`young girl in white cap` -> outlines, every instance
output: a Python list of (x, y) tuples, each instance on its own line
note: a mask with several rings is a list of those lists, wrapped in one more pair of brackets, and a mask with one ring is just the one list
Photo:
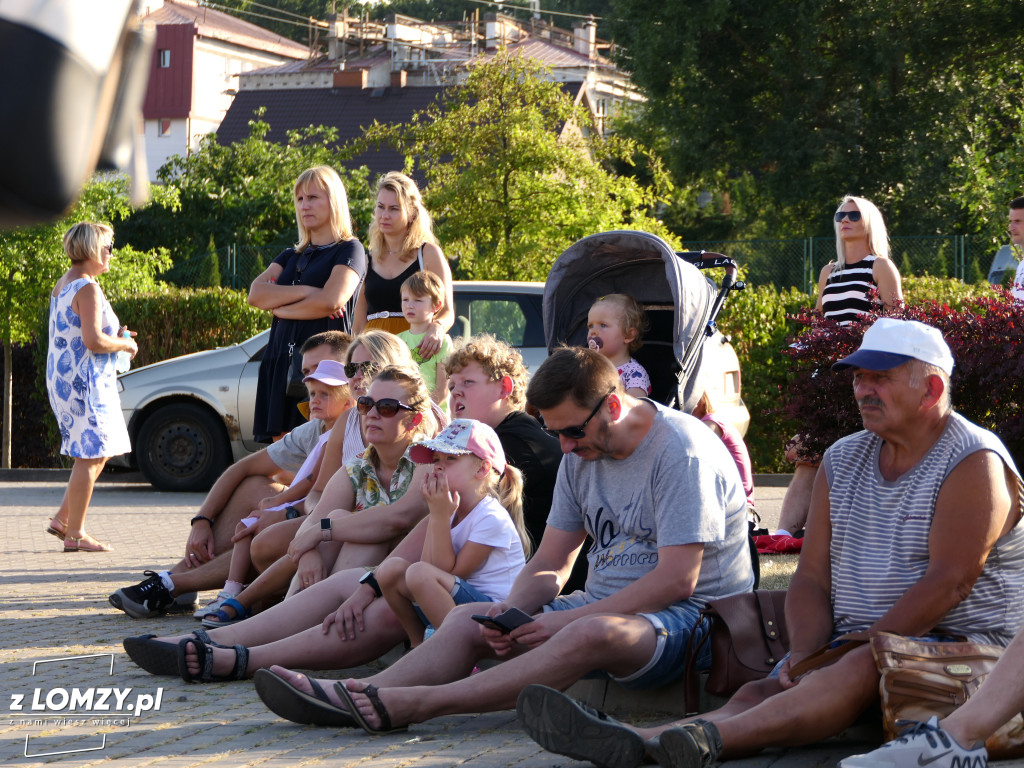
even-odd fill
[(505, 600), (531, 549), (522, 514), (522, 474), (506, 463), (504, 453), (495, 431), (478, 420), (457, 419), (433, 439), (415, 444), (409, 456), (417, 464), (433, 464), (433, 471), (425, 478), (422, 490), (429, 509), (421, 561), (412, 563), (398, 557), (387, 558), (376, 570), (376, 578), (386, 600), (403, 625), (414, 647), (422, 642), (427, 624), (437, 627), (456, 604)]

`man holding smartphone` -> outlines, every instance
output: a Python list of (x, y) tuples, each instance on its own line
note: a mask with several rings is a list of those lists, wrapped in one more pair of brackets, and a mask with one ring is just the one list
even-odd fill
[[(557, 436), (564, 454), (545, 531), (536, 554), (523, 569), (506, 601), (456, 607), (432, 638), (381, 673), (365, 680), (349, 680), (334, 687), (344, 711), (368, 732), (377, 733), (448, 714), (488, 711), (513, 707), (522, 688), (534, 682), (562, 689), (595, 670), (627, 687), (639, 689), (661, 687), (682, 675), (686, 644), (704, 602), (752, 589), (753, 576), (746, 536), (745, 498), (737, 468), (719, 439), (691, 416), (625, 394), (612, 363), (595, 351), (563, 347), (550, 356), (532, 376), (526, 398), (539, 410), (549, 432)], [(557, 596), (588, 533), (595, 541), (587, 555), (591, 569), (584, 590)], [(480, 625), (469, 618), (475, 613), (495, 617), (514, 607), (534, 618), (508, 632)], [(470, 676), (478, 660), (486, 658), (509, 659), (504, 663)]]

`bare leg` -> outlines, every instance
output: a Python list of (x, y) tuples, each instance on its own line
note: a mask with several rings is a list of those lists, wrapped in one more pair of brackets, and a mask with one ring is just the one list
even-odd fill
[(251, 557), (253, 565), (257, 571), (261, 572), (267, 569), (281, 557), (285, 555), (288, 547), (302, 523), (303, 517), (292, 520), (287, 520), (274, 524), (261, 531), (252, 538)]
[(795, 465), (793, 478), (783, 499), (778, 528), (783, 529), (792, 534), (804, 528), (806, 524), (810, 508), (811, 494), (817, 470), (817, 465), (805, 462), (799, 462)]
[(939, 723), (955, 740), (968, 749), (978, 742), (983, 742), (1024, 708), (1024, 688), (1020, 685), (1024, 675), (1024, 632), (1020, 632), (1007, 648), (996, 666), (974, 696), (944, 720)]
[(423, 642), (425, 627), (413, 607), (412, 598), (407, 586), (406, 575), (411, 566), (404, 558), (390, 557), (377, 568), (376, 577), (387, 603), (401, 624), (413, 647), (417, 647)]
[(500, 665), (467, 678), (474, 660), (483, 656), (485, 647), (479, 629), (467, 616), (488, 604), (457, 606), (436, 634), (448, 642), (431, 640), (383, 672), (365, 680), (348, 680), (346, 685), (361, 713), (372, 726), (380, 725), (380, 719), (368, 698), (361, 693), (368, 683), (378, 686), (380, 698), (395, 725), (419, 722), (447, 714), (485, 712), (513, 707), (522, 688), (531, 683), (540, 683), (563, 690), (591, 670), (604, 669), (616, 676), (627, 676), (650, 661), (656, 646), (654, 627), (642, 617), (607, 614), (588, 616), (575, 621), (555, 634), (547, 642)]
[[(392, 648), (405, 637), (405, 633), (384, 600), (375, 600), (364, 613), (365, 631), (357, 634), (354, 639), (344, 639), (334, 625), (325, 632), (319, 625), (268, 644), (250, 647), (247, 675), (251, 677), (257, 669), (278, 665), (311, 669), (331, 669), (352, 667), (374, 660)], [(227, 675), (233, 668), (237, 656), (232, 648), (212, 648), (214, 675)], [(190, 673), (199, 674), (199, 664), (193, 645), (185, 652)]]
[(96, 542), (85, 531), (85, 519), (96, 482), (108, 458), (102, 457), (94, 459), (75, 458), (69, 481), (61, 507), (66, 512), (66, 538), (83, 539)]
[(435, 628), (440, 626), (446, 617), (455, 608), (455, 602), (451, 594), (456, 582), (455, 576), (429, 563), (421, 561), (410, 566), (406, 574), (406, 580), (411, 598), (417, 604)]

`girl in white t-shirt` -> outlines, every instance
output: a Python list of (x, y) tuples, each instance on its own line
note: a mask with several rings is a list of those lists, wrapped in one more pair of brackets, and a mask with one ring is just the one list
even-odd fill
[(531, 549), (522, 511), (522, 475), (516, 468), (507, 465), (502, 447), (493, 429), (479, 421), (458, 418), (433, 439), (413, 445), (409, 455), (416, 464), (433, 464), (433, 471), (425, 478), (422, 492), (429, 508), (421, 560), (413, 563), (398, 557), (387, 558), (375, 571), (383, 595), (405, 629), (413, 647), (423, 642), (426, 625), (438, 626), (456, 604), (505, 600)]

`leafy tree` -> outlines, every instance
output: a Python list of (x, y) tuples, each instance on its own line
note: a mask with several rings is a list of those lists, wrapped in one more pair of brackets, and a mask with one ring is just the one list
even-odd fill
[[(663, 199), (669, 185), (658, 160), (632, 141), (617, 137), (605, 139), (585, 132), (590, 118), (558, 84), (547, 79), (541, 64), (503, 51), (489, 61), (473, 68), (464, 83), (446, 90), (438, 102), (413, 116), (408, 124), (371, 125), (362, 140), (348, 148), (355, 155), (371, 143), (394, 143), (407, 156), (407, 169), (426, 176), (425, 202), (437, 221), (438, 235), (459, 276), (480, 279), (544, 279), (554, 259), (572, 242), (595, 232), (621, 228), (642, 229), (670, 237), (665, 227), (648, 212)], [(615, 175), (607, 166), (612, 161), (630, 164), (640, 156), (657, 183), (644, 188), (632, 177)]]
[(204, 137), (198, 149), (187, 157), (175, 156), (159, 169), (158, 176), (163, 184), (177, 191), (181, 207), (175, 211), (150, 211), (133, 216), (124, 229), (126, 237), (139, 248), (168, 247), (175, 261), (186, 259), (206, 253), (211, 239), (222, 245), (237, 243), (247, 246), (276, 246), (284, 249), (297, 238), (293, 194), (294, 181), (304, 169), (318, 165), (329, 165), (338, 170), (347, 190), (353, 222), (368, 221), (373, 204), (367, 179), (369, 170), (363, 167), (353, 171), (341, 168), (339, 152), (333, 147), (337, 140), (337, 128), (317, 126), (288, 131), (285, 144), (266, 141), (270, 126), (262, 119), (261, 109), (250, 123), (250, 136), (228, 146), (219, 145), (214, 134)]
[[(86, 186), (78, 202), (63, 218), (54, 223), (0, 232), (0, 338), (3, 344), (4, 362), (3, 389), (3, 439), (0, 463), (5, 468), (10, 466), (12, 397), (12, 344), (30, 342), (35, 335), (45, 337), (45, 327), (51, 291), (56, 281), (69, 267), (62, 246), (63, 234), (76, 222), (87, 220), (109, 223), (117, 232), (118, 224), (130, 213), (128, 181), (125, 177), (100, 177)], [(142, 252), (119, 244), (109, 272), (99, 280), (108, 299), (156, 286), (156, 273), (170, 265), (166, 251)], [(155, 188), (155, 201), (148, 206), (148, 210), (173, 208), (175, 201), (173, 191)]]
[[(847, 191), (866, 195), (881, 204), (892, 229), (923, 233), (984, 229), (994, 202), (985, 195), (996, 186), (973, 175), (980, 164), (990, 173), (1010, 173), (1020, 164), (1006, 151), (1019, 148), (1021, 111), (1018, 98), (1024, 69), (1019, 53), (1024, 34), (1019, 24), (1007, 23), (1005, 3), (983, 0), (966, 5), (940, 0), (869, 0), (853, 4), (781, 0), (714, 0), (704, 3), (657, 0), (614, 0), (613, 36), (626, 52), (622, 60), (649, 98), (642, 120), (659, 133), (677, 183), (688, 191), (691, 206), (701, 192), (711, 191), (737, 230), (751, 225), (811, 234), (826, 233), (832, 204)], [(689, 223), (705, 223), (705, 214), (694, 212)], [(964, 187), (969, 195), (949, 194)]]

